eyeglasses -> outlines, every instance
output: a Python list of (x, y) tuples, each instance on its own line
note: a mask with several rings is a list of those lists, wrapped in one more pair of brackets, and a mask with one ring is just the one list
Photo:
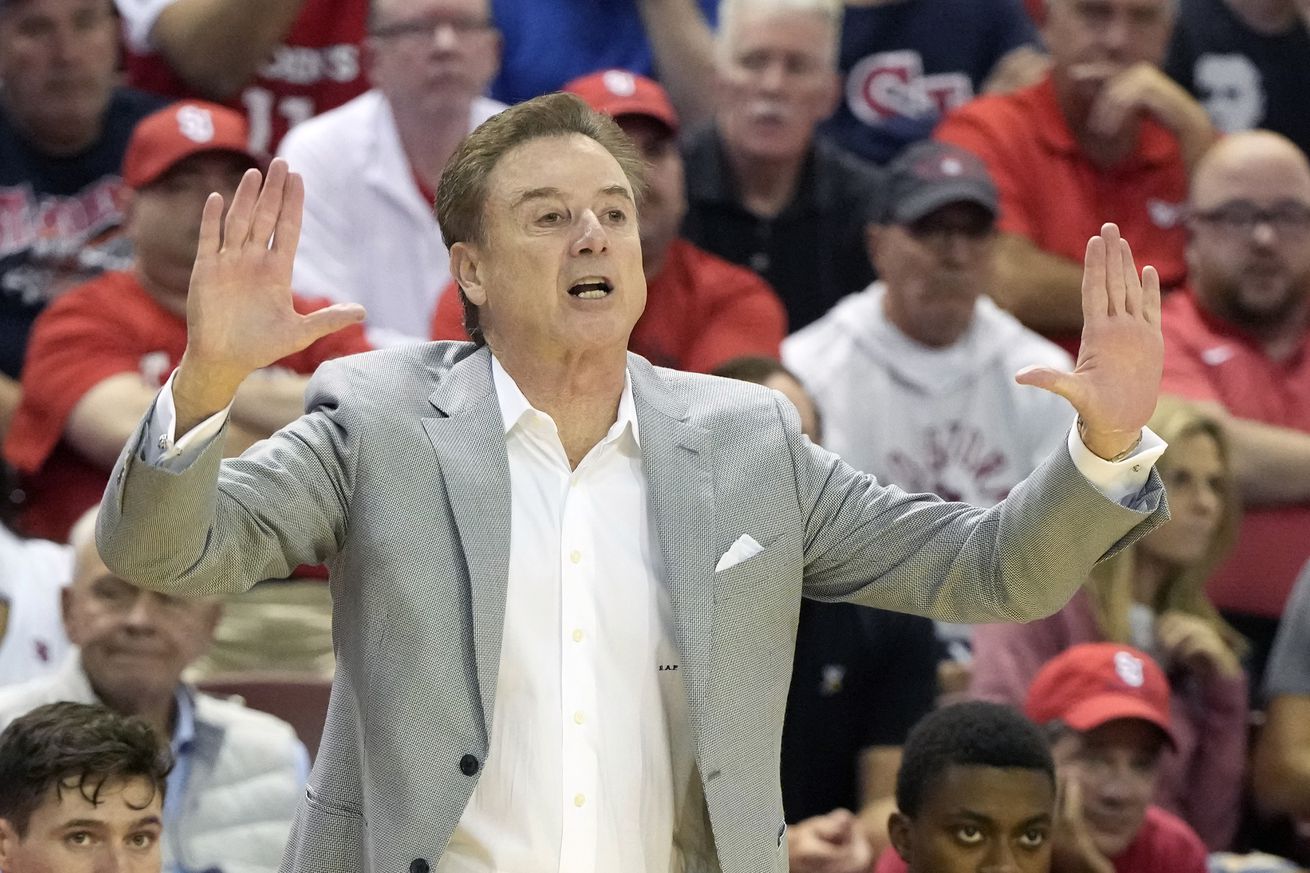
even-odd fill
[(449, 27), (456, 36), (468, 36), (492, 30), (494, 26), (486, 19), (462, 16), (433, 16), (399, 21), (374, 27), (370, 33), (376, 38), (427, 38), (433, 36), (442, 28)]
[(1294, 201), (1285, 201), (1268, 208), (1262, 208), (1248, 201), (1232, 201), (1209, 210), (1192, 212), (1192, 218), (1211, 224), (1222, 230), (1234, 233), (1251, 234), (1260, 224), (1267, 224), (1281, 235), (1298, 235), (1310, 231), (1310, 205)]

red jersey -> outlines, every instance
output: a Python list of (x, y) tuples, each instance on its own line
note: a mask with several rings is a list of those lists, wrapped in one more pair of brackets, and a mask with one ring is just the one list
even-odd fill
[[(999, 230), (1030, 239), (1039, 249), (1081, 265), (1088, 240), (1107, 221), (1117, 222), (1124, 238), (1131, 242), (1137, 263), (1155, 265), (1166, 291), (1184, 282), (1186, 233), (1181, 219), (1189, 184), (1177, 136), (1150, 118), (1142, 120), (1136, 150), (1116, 166), (1106, 169), (1094, 164), (1084, 155), (1058, 103), (1050, 75), (1039, 84), (1007, 94), (979, 97), (949, 114), (935, 131), (934, 138), (968, 149), (984, 160), (998, 188), (1000, 200)], [(1047, 336), (1076, 355), (1079, 343), (1078, 331)]]
[[(161, 386), (177, 365), (186, 346), (186, 322), (154, 301), (131, 272), (109, 272), (62, 295), (35, 322), (23, 371), (22, 398), (4, 442), (4, 456), (24, 477), (23, 487), (28, 494), (21, 521), (25, 533), (63, 542), (73, 522), (101, 499), (110, 471), (94, 465), (60, 440), (70, 414), (82, 397), (102, 380), (121, 373), (138, 373), (150, 386)], [(322, 361), (370, 349), (361, 326), (355, 325), (319, 340), (301, 352), (278, 361), (276, 366), (310, 375)], [(331, 301), (295, 298), (296, 310), (305, 313), (324, 307)]]
[[(367, 32), (368, 0), (306, 0), (289, 32), (254, 78), (226, 104), (246, 115), (250, 128), (250, 145), (255, 152), (272, 154), (289, 127), (349, 101), (370, 88), (361, 58), (361, 48)], [(128, 45), (124, 61), (129, 85), (175, 99), (203, 97), (178, 76), (161, 54), (136, 52)]]
[[(1196, 400), (1217, 402), (1237, 417), (1310, 433), (1310, 332), (1306, 332), (1301, 349), (1283, 362), (1267, 358), (1259, 343), (1238, 329), (1202, 310), (1190, 292), (1171, 295), (1162, 305), (1162, 328), (1166, 345), (1162, 391)], [(1310, 557), (1310, 505), (1246, 506), (1238, 540), (1230, 556), (1212, 576), (1208, 586), (1209, 595), (1221, 609), (1278, 619), (1297, 575)]]
[[(648, 283), (646, 307), (630, 338), (629, 348), (659, 366), (705, 373), (738, 356), (764, 356), (777, 359), (787, 329), (785, 308), (771, 287), (755, 273), (702, 250), (680, 238), (671, 244), (660, 273)], [(431, 337), (440, 340), (467, 340), (458, 290), (453, 281), (439, 298), (432, 321)]]

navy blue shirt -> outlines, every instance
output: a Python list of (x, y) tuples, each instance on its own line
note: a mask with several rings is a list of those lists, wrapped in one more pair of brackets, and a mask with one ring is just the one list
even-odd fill
[[(503, 51), (500, 72), (491, 87), (490, 97), (512, 105), (559, 89), (574, 77), (609, 68), (621, 68), (652, 77), (658, 77), (635, 0), (492, 0), (493, 18), (503, 37)], [(711, 27), (716, 24), (718, 0), (697, 0)]]
[(63, 291), (107, 269), (121, 269), (131, 260), (124, 241), (111, 239), (122, 222), (123, 199), (120, 166), (127, 143), (138, 120), (164, 104), (158, 97), (120, 88), (110, 100), (101, 137), (83, 152), (68, 157), (53, 157), (40, 152), (17, 131), (6, 113), (0, 112), (0, 372), (18, 379), (32, 323), (48, 302)]
[(907, 146), (930, 135), (938, 120), (949, 110), (973, 98), (999, 59), (1018, 46), (1038, 42), (1035, 30), (1019, 0), (906, 0), (873, 7), (846, 7), (839, 62), (845, 88), (837, 112), (821, 129), (839, 145), (877, 164), (886, 164)]

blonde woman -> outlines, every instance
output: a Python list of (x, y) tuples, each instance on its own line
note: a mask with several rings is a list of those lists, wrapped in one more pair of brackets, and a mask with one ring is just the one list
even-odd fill
[(1069, 646), (1090, 641), (1115, 641), (1133, 645), (1152, 654), (1168, 671), (1178, 747), (1162, 759), (1157, 802), (1186, 819), (1212, 850), (1226, 848), (1236, 829), (1246, 755), (1247, 685), (1240, 659), (1246, 644), (1220, 617), (1205, 593), (1205, 581), (1233, 542), (1240, 515), (1225, 444), (1217, 424), (1189, 405), (1163, 400), (1149, 425), (1171, 445), (1157, 467), (1167, 487), (1172, 518), (1165, 526), (1096, 568), (1088, 582), (1063, 610), (1048, 618), (1024, 625), (986, 625), (975, 628), (972, 696), (1021, 705), (1030, 680), (1045, 662)]

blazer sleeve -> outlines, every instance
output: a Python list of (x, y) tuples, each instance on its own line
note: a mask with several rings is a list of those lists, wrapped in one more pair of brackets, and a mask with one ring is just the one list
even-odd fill
[(120, 455), (102, 501), (97, 532), (99, 549), (108, 567), (133, 583), (156, 590), (189, 596), (238, 593), (265, 579), (286, 577), (296, 565), (327, 563), (343, 543), (359, 435), (347, 422), (349, 405), (339, 402), (350, 390), (351, 368), (333, 360), (321, 366), (306, 392), (308, 413), (235, 459), (222, 460), (223, 431), (186, 468), (175, 472), (144, 462), (142, 448), (150, 412)]
[(1053, 614), (1069, 600), (1095, 564), (1154, 529), (1168, 517), (1163, 486), (1156, 470), (1129, 507), (1110, 501), (1079, 473), (1063, 444), (1000, 504), (986, 510), (882, 485), (801, 436), (795, 410), (775, 399), (792, 459), (803, 524), (804, 595), (821, 600), (846, 600), (958, 622), (1027, 621)]

